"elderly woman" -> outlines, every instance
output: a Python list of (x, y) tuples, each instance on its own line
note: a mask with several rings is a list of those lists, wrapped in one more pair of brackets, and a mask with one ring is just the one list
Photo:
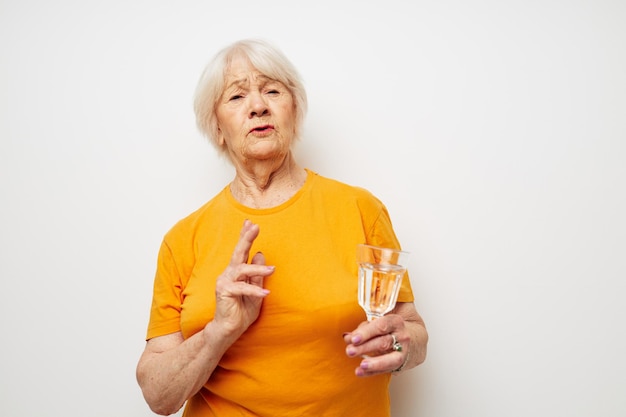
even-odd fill
[(405, 276), (395, 310), (383, 317), (368, 323), (357, 301), (356, 245), (362, 243), (388, 247), (399, 247), (386, 207), (368, 191), (329, 179), (296, 164), (291, 148), (299, 135), (306, 108), (306, 93), (294, 67), (279, 51), (262, 41), (239, 41), (219, 52), (203, 73), (196, 91), (195, 110), (199, 127), (235, 167), (235, 176), (231, 183), (199, 209), (176, 224), (164, 237), (158, 259), (146, 346), (137, 366), (137, 380), (152, 411), (164, 415), (176, 412), (187, 402), (184, 416), (390, 416), (388, 388), (391, 374), (414, 367), (425, 360), (427, 336), (424, 324), (414, 305), (409, 279)]

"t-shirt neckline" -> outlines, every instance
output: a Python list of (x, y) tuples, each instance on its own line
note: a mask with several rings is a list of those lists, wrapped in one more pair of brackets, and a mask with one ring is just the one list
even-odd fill
[(247, 214), (262, 215), (272, 214), (283, 210), (290, 206), (300, 199), (301, 197), (312, 185), (313, 180), (317, 173), (305, 168), (307, 175), (305, 182), (296, 193), (284, 202), (276, 206), (267, 208), (253, 208), (245, 205), (236, 200), (231, 191), (230, 187), (230, 183), (224, 188), (222, 192), (231, 206), (240, 211), (247, 213)]

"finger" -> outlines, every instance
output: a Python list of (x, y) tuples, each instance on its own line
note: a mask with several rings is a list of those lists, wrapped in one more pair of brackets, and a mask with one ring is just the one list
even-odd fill
[(236, 282), (245, 282), (249, 283), (251, 280), (260, 279), (273, 273), (275, 268), (272, 266), (265, 265), (247, 264), (239, 264), (238, 266), (232, 269), (232, 273), (227, 275), (229, 281)]
[[(233, 296), (248, 295), (266, 296), (269, 292), (261, 286), (265, 276), (271, 275), (274, 271), (274, 266), (250, 264), (241, 264), (235, 268), (230, 268), (231, 272), (227, 274), (223, 274), (217, 281), (216, 286), (216, 293), (220, 296), (217, 298), (224, 298)], [(243, 288), (243, 286), (251, 287), (242, 292), (236, 288)]]
[(229, 284), (229, 285), (222, 288), (218, 292), (218, 299), (225, 298), (240, 297), (244, 296), (262, 298), (268, 295), (269, 291), (260, 287), (255, 285), (251, 285), (241, 281), (237, 281)]
[(245, 220), (240, 233), (240, 237), (231, 257), (231, 267), (248, 261), (249, 252), (254, 241), (258, 235), (260, 230), (259, 226), (248, 220)]
[(343, 337), (346, 344), (346, 354), (350, 357), (356, 357), (362, 355), (384, 355), (393, 350), (393, 338), (392, 333), (396, 337), (396, 341), (402, 346), (408, 344), (407, 335), (404, 329), (404, 323), (401, 316), (391, 314), (370, 322), (363, 323), (355, 330)]
[[(263, 287), (264, 282), (264, 278), (267, 274), (265, 275), (252, 275), (248, 278), (250, 283), (259, 287)], [(254, 256), (251, 261), (251, 265), (261, 265), (266, 266), (266, 261), (264, 256), (261, 252), (257, 252)]]
[(371, 339), (375, 338), (382, 335), (386, 335), (397, 331), (403, 329), (403, 321), (402, 317), (394, 314), (389, 314), (370, 322), (361, 323), (357, 329), (351, 333), (351, 337), (350, 342), (357, 346), (366, 342)]
[(358, 367), (356, 368), (355, 373), (358, 376), (370, 376), (384, 373), (388, 373), (400, 367), (404, 361), (404, 355), (400, 352), (393, 352), (391, 353), (374, 357), (368, 357), (362, 360)]
[(266, 263), (265, 257), (264, 256), (262, 252), (257, 252), (254, 256), (251, 262), (251, 264), (260, 265), (265, 265)]
[(392, 338), (388, 335), (383, 335), (368, 340), (358, 344), (348, 344), (345, 350), (347, 357), (370, 356), (375, 356), (384, 355), (392, 351)]

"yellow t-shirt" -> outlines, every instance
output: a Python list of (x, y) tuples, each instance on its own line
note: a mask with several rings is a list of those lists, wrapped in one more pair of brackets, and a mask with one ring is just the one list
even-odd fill
[[(277, 207), (266, 209), (251, 209), (235, 201), (228, 186), (198, 210), (179, 222), (165, 235), (159, 254), (147, 339), (179, 331), (186, 338), (202, 330), (215, 314), (215, 281), (228, 264), (245, 218), (260, 225), (260, 233), (251, 250), (251, 255), (261, 250), (268, 264), (276, 267), (275, 272), (264, 281), (271, 293), (264, 299), (259, 317), (225, 354), (203, 388), (187, 402), (184, 416), (264, 416), (268, 417), (303, 416), (389, 416), (388, 374), (366, 378), (357, 378), (353, 373), (361, 359), (346, 357), (342, 334), (355, 329), (366, 317), (357, 300), (356, 244), (364, 243), (388, 247), (400, 247), (383, 203), (366, 190), (341, 183), (308, 171), (306, 183), (292, 198)], [(408, 275), (404, 279), (398, 302), (412, 302), (413, 298)]]

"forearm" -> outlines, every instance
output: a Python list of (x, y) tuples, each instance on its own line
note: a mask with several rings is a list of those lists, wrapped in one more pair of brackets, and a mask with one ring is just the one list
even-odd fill
[[(224, 353), (234, 341), (231, 336), (223, 336), (209, 323), (204, 330), (183, 341), (177, 342), (170, 338), (163, 341), (155, 340), (153, 345), (146, 349), (137, 367), (137, 379), (147, 403), (154, 412), (163, 415), (171, 414), (179, 410), (188, 398), (200, 390), (210, 377)], [(169, 346), (174, 342), (174, 347)]]

